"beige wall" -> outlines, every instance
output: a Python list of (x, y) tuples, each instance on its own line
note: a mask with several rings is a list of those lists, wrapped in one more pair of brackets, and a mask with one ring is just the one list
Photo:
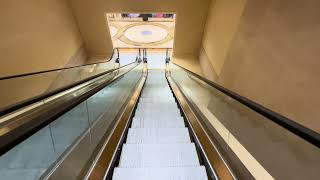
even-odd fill
[(175, 63), (191, 71), (200, 75), (204, 75), (201, 68), (197, 57), (196, 56), (188, 55), (184, 55), (180, 56), (177, 56), (172, 58), (171, 60)]
[(82, 64), (85, 62), (86, 56), (84, 48), (82, 47), (83, 43), (76, 22), (68, 5), (65, 0), (30, 0), (26, 1), (14, 0), (0, 1), (0, 53), (1, 57), (0, 68), (0, 77), (12, 75), (53, 69)]
[[(206, 34), (211, 34), (212, 36), (205, 35), (203, 41), (203, 45), (209, 59), (218, 76), (210, 78), (228, 88), (300, 123), (320, 133), (320, 125), (319, 121), (320, 113), (319, 109), (320, 105), (320, 86), (319, 82), (320, 72), (320, 62), (318, 58), (320, 55), (319, 47), (320, 37), (320, 25), (319, 21), (320, 15), (320, 1), (312, 0), (308, 1), (290, 0), (285, 0), (281, 1), (275, 0), (266, 1), (258, 0), (247, 0), (243, 13), (239, 13), (239, 9), (226, 5), (222, 8), (226, 17), (226, 21), (215, 20), (215, 22), (211, 22), (212, 11), (207, 23)], [(228, 21), (230, 14), (241, 16), (239, 20)], [(223, 36), (220, 30), (224, 27), (232, 27), (233, 30), (225, 31)], [(227, 0), (217, 0), (217, 3), (221, 2), (227, 4)], [(206, 59), (202, 57), (200, 60), (201, 64), (205, 63)], [(220, 42), (225, 45), (214, 46)], [(214, 6), (210, 10), (215, 10), (218, 8)], [(222, 55), (216, 55), (219, 50)], [(213, 38), (215, 33), (219, 37)], [(215, 28), (218, 23), (221, 27)], [(223, 37), (230, 35), (228, 38)]]
[(90, 57), (95, 59), (98, 58), (107, 58), (111, 56), (113, 50), (112, 43), (109, 30), (106, 24), (106, 18), (105, 11), (106, 1), (100, 0), (68, 0), (72, 11), (74, 14), (80, 29), (81, 34), (84, 40), (86, 48)]
[(239, 23), (240, 17), (245, 6), (246, 0), (216, 0), (211, 3), (210, 7), (210, 11), (208, 15), (202, 42), (204, 52), (206, 53), (216, 73), (218, 76), (221, 72), (231, 41), (237, 29)]
[(206, 52), (203, 47), (200, 50), (200, 51), (198, 59), (199, 63), (199, 68), (200, 68), (203, 75), (208, 79), (215, 82), (218, 78), (218, 76), (214, 68), (213, 68), (211, 60), (206, 53)]
[(70, 0), (72, 8), (76, 16), (90, 56), (103, 56), (112, 52), (112, 43), (109, 31), (106, 24), (105, 15), (106, 13), (121, 12), (173, 12), (177, 14), (174, 48), (174, 55), (183, 55), (188, 54), (197, 55), (201, 45), (202, 35), (206, 19), (208, 7), (210, 3), (210, 0), (203, 0), (199, 1), (189, 0), (159, 0), (155, 1), (145, 0), (134, 1), (130, 0), (90, 0), (92, 1), (84, 0)]

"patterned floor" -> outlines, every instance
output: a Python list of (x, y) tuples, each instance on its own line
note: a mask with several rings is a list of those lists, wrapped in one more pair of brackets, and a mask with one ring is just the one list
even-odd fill
[(109, 22), (109, 27), (111, 36), (112, 36), (114, 47), (119, 48), (139, 48), (137, 47), (144, 48), (173, 48), (174, 26), (174, 22), (133, 22), (117, 21)]

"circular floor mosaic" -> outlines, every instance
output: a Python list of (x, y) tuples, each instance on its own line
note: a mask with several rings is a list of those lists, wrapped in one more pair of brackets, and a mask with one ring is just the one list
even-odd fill
[(163, 40), (168, 35), (168, 31), (165, 29), (164, 28), (152, 25), (138, 25), (129, 28), (125, 31), (124, 36), (125, 36), (130, 40), (135, 42), (144, 43), (148, 43), (157, 42)]
[(169, 41), (173, 39), (173, 34), (168, 27), (162, 24), (156, 23), (146, 23), (140, 22), (142, 23), (138, 23), (130, 24), (122, 28), (121, 27), (122, 34), (121, 32), (122, 36), (120, 38), (121, 41), (128, 44), (140, 46), (147, 45), (158, 45)]

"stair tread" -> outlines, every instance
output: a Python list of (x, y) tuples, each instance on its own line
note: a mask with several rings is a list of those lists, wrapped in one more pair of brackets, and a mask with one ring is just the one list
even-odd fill
[(156, 116), (165, 117), (181, 117), (181, 116), (180, 112), (174, 111), (159, 111), (155, 110), (153, 111), (139, 111), (135, 113), (135, 116), (140, 117), (152, 117)]
[(123, 147), (120, 159), (119, 167), (135, 168), (150, 167), (181, 167), (200, 166), (194, 143), (182, 143), (180, 144), (124, 144)]
[(134, 128), (180, 128), (178, 127), (182, 128), (186, 126), (185, 125), (182, 117), (173, 117), (169, 118), (165, 117), (134, 117), (132, 121), (132, 123), (131, 127)]
[(178, 107), (176, 103), (149, 103), (147, 102), (143, 103), (139, 102), (137, 108), (142, 108), (140, 109), (149, 108), (165, 108), (163, 109), (170, 108), (168, 109), (173, 108), (178, 109)]
[(153, 143), (153, 144), (157, 143), (161, 144), (170, 143), (188, 143), (192, 142), (190, 140), (189, 133), (187, 128), (130, 128), (128, 133), (127, 140), (126, 144), (144, 144)]
[(136, 113), (139, 112), (139, 113), (142, 112), (150, 112), (148, 111), (153, 112), (175, 112), (180, 113), (180, 110), (178, 108), (162, 107), (156, 107), (152, 106), (154, 107), (150, 107), (142, 108), (140, 107), (136, 109)]
[(113, 176), (113, 180), (129, 180), (127, 179), (135, 180), (208, 180), (207, 176), (206, 171), (204, 166), (200, 166), (196, 167), (176, 167), (154, 168), (115, 168), (115, 170)]

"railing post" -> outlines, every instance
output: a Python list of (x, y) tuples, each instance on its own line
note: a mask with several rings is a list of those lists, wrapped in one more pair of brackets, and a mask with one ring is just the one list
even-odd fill
[(143, 55), (144, 54), (143, 58), (143, 62), (146, 63), (147, 63), (147, 51), (145, 47), (144, 51)]
[(166, 49), (166, 56), (165, 63), (168, 64), (169, 64), (170, 60), (169, 51), (169, 49)]
[(118, 63), (120, 65), (119, 50), (118, 47), (117, 49), (116, 47), (117, 53), (117, 57), (115, 61), (115, 63)]
[(142, 61), (141, 56), (141, 50), (142, 49), (138, 48), (138, 54), (136, 58), (136, 61), (140, 63)]

